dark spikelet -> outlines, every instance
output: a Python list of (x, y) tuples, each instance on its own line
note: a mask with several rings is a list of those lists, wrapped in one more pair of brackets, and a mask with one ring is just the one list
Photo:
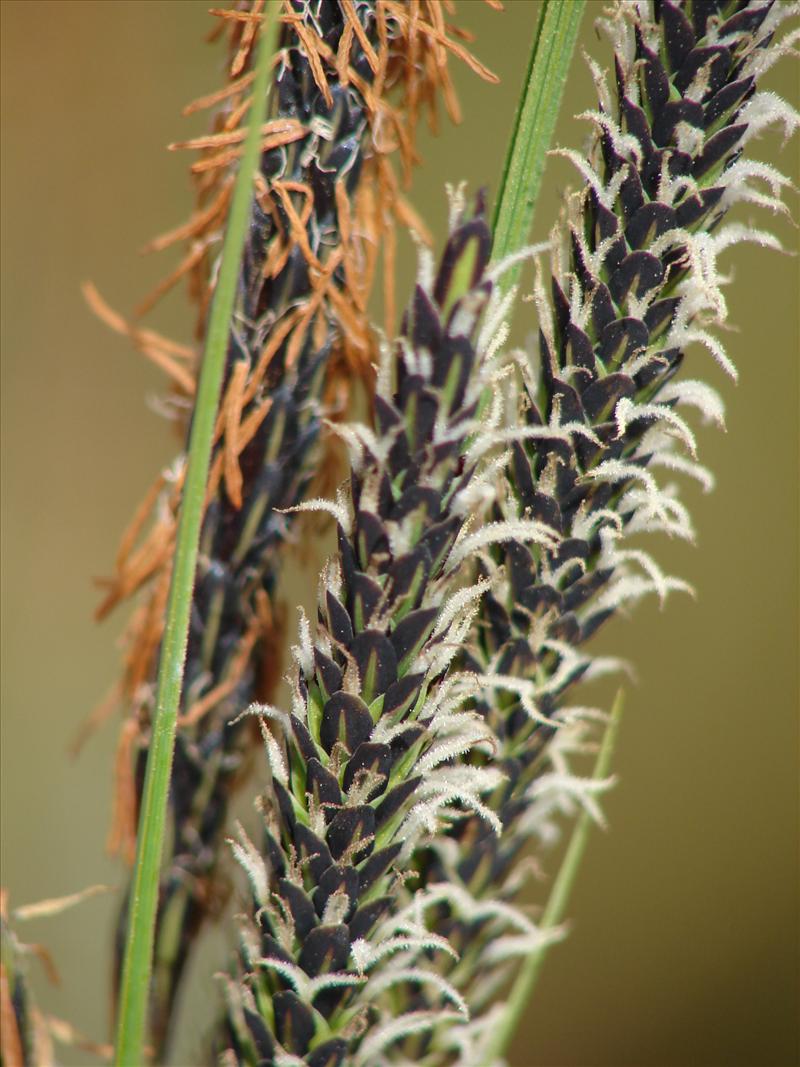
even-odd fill
[[(236, 1062), (256, 1065), (265, 1027), (278, 1054), (292, 1053), (306, 1063), (376, 1064), (396, 1041), (425, 1022), (421, 1017), (398, 1018), (386, 990), (428, 980), (417, 958), (426, 953), (436, 958), (447, 945), (424, 930), (403, 906), (411, 841), (423, 828), (438, 825), (456, 799), (466, 809), (493, 780), (469, 768), (461, 779), (440, 771), (452, 748), (463, 752), (484, 743), (485, 729), (476, 715), (463, 710), (464, 695), (449, 693), (443, 680), (483, 587), (457, 591), (462, 564), (454, 546), (469, 515), (468, 492), (475, 470), (468, 448), (481, 395), (489, 381), (489, 365), (475, 346), (479, 319), (492, 290), (484, 275), (490, 245), (488, 228), (480, 212), (455, 227), (435, 279), (418, 285), (393, 355), (385, 352), (376, 387), (381, 436), (353, 428), (354, 466), (347, 495), (333, 505), (339, 524), (339, 552), (323, 574), (315, 639), (301, 627), (293, 717), (264, 708), (266, 741), (274, 785), (263, 801), (267, 830), (263, 853), (243, 835), (235, 850), (249, 876), (253, 894), (251, 918), (242, 932), (241, 975), (228, 991), (229, 1013), (217, 1046)], [(440, 1018), (452, 993), (437, 986), (432, 990)], [(461, 387), (461, 364), (472, 369)]]
[[(693, 433), (676, 409), (695, 405), (707, 419), (721, 422), (722, 404), (708, 385), (682, 374), (685, 359), (696, 362), (701, 344), (731, 373), (723, 348), (710, 331), (725, 315), (715, 257), (740, 238), (771, 244), (770, 235), (723, 221), (727, 209), (740, 199), (778, 209), (785, 177), (760, 165), (750, 166), (743, 153), (755, 132), (769, 122), (783, 123), (787, 135), (799, 121), (788, 106), (758, 89), (758, 76), (784, 51), (774, 33), (791, 8), (774, 3), (677, 3), (664, 0), (650, 8), (621, 4), (603, 25), (615, 45), (615, 93), (609, 93), (598, 78), (601, 108), (592, 116), (598, 130), (589, 160), (573, 156), (588, 182), (553, 239), (553, 267), (549, 285), (538, 275), (536, 298), (540, 335), (537, 369), (525, 374), (517, 427), (502, 440), (510, 451), (506, 486), (490, 517), (501, 523), (536, 518), (559, 535), (555, 546), (531, 545), (520, 536), (482, 553), (477, 571), (492, 582), (462, 661), (486, 686), (477, 704), (498, 741), (497, 764), (506, 777), (490, 800), (504, 827), (499, 837), (472, 814), (450, 827), (447, 840), (433, 838), (415, 854), (422, 886), (428, 885), (429, 925), (465, 957), (455, 966), (443, 960), (444, 971), (471, 1007), (471, 1026), (442, 1028), (414, 1052), (416, 1063), (483, 1063), (492, 1025), (488, 1009), (517, 957), (531, 951), (539, 935), (525, 914), (505, 908), (520, 888), (520, 853), (532, 839), (546, 840), (556, 832), (557, 815), (592, 803), (592, 785), (569, 774), (569, 759), (582, 751), (589, 718), (567, 704), (576, 682), (605, 668), (581, 647), (621, 607), (652, 591), (662, 597), (686, 584), (663, 574), (648, 554), (625, 546), (627, 537), (656, 530), (691, 539), (690, 518), (679, 499), (655, 480), (659, 468), (676, 469), (707, 483), (709, 474), (696, 463)], [(403, 1004), (407, 1011), (431, 1010), (429, 991), (420, 988)], [(759, 174), (770, 191), (756, 188)]]
[[(256, 736), (253, 719), (236, 718), (254, 699), (271, 700), (281, 673), (282, 611), (275, 601), (280, 549), (290, 535), (290, 510), (302, 500), (320, 460), (319, 440), (323, 413), (340, 416), (349, 392), (360, 379), (370, 386), (375, 345), (364, 314), (377, 244), (396, 218), (415, 221), (400, 195), (386, 144), (386, 123), (407, 126), (398, 142), (410, 168), (416, 115), (407, 114), (410, 98), (429, 106), (450, 83), (442, 64), (404, 67), (409, 34), (431, 28), (428, 15), (412, 27), (385, 3), (300, 1), (282, 4), (281, 46), (233, 320), (195, 584), (171, 789), (171, 831), (161, 885), (151, 1015), (154, 1046), (163, 1053), (185, 965), (203, 920), (219, 911), (226, 890), (217, 869), (231, 792), (244, 776)], [(121, 738), (116, 843), (132, 854), (152, 713), (154, 684), (184, 467), (182, 458), (158, 498), (155, 525), (143, 544), (134, 547), (145, 514), (140, 515), (120, 551), (119, 572), (100, 613), (146, 582), (151, 596), (133, 619), (123, 689), (132, 709)], [(213, 288), (213, 265), (232, 190), (257, 20), (231, 18), (231, 84), (213, 99), (226, 103), (212, 135), (179, 146), (202, 152), (192, 169), (198, 184), (198, 210), (189, 227), (176, 231), (203, 254), (183, 263), (200, 310), (201, 336)], [(370, 731), (369, 715), (349, 707), (331, 711), (332, 744), (340, 739), (354, 746)], [(370, 646), (367, 635), (357, 650), (372, 689), (385, 683), (392, 648)], [(152, 333), (130, 330), (140, 344), (157, 345)], [(366, 586), (359, 593), (363, 611), (371, 604)], [(191, 396), (194, 379), (177, 382)]]

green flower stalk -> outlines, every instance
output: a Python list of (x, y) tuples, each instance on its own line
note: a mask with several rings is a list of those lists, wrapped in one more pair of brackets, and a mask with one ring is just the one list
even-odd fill
[[(486, 484), (472, 456), (485, 427), (476, 419), (480, 397), (498, 372), (494, 352), (496, 308), (479, 324), (493, 287), (486, 270), (491, 238), (480, 208), (473, 218), (458, 217), (437, 273), (426, 259), (395, 351), (383, 353), (375, 397), (376, 430), (357, 425), (344, 431), (354, 460), (349, 492), (334, 503), (312, 500), (304, 507), (330, 509), (338, 524), (338, 553), (322, 576), (316, 637), (303, 619), (292, 714), (260, 706), (273, 784), (264, 798), (265, 838), (262, 849), (243, 836), (233, 846), (251, 881), (253, 904), (242, 934), (241, 977), (228, 983), (229, 1013), (221, 1063), (376, 1064), (398, 1043), (467, 1010), (463, 1000), (424, 959), (452, 951), (441, 936), (427, 932), (402, 891), (418, 835), (439, 830), (463, 810), (472, 810), (497, 833), (500, 825), (479, 797), (499, 783), (495, 771), (452, 762), (458, 754), (486, 749), (489, 735), (480, 718), (462, 707), (472, 689), (467, 677), (450, 669), (486, 583), (466, 586), (459, 580), (470, 555), (491, 540), (512, 536), (553, 540), (535, 520), (471, 530), (469, 517)], [(404, 994), (417, 987), (429, 988), (433, 1006), (423, 1012), (397, 1013)], [(497, 427), (498, 409), (485, 422)]]
[[(658, 483), (659, 471), (685, 473), (710, 489), (711, 474), (697, 463), (694, 434), (680, 411), (696, 407), (706, 420), (722, 424), (723, 403), (709, 384), (681, 372), (702, 345), (731, 376), (735, 372), (714, 330), (727, 318), (717, 257), (742, 240), (777, 247), (771, 234), (723, 219), (739, 201), (785, 212), (780, 196), (789, 179), (745, 154), (756, 134), (777, 122), (789, 136), (799, 118), (783, 101), (757, 87), (760, 78), (798, 35), (776, 39), (777, 28), (798, 7), (771, 3), (665, 3), (617, 5), (602, 24), (615, 46), (615, 93), (593, 63), (600, 105), (586, 116), (597, 130), (588, 158), (568, 151), (585, 182), (550, 241), (552, 264), (549, 285), (537, 274), (538, 352), (533, 360), (517, 358), (523, 394), (509, 387), (506, 421), (513, 426), (483, 443), (505, 447), (505, 482), (488, 516), (496, 523), (538, 520), (555, 535), (550, 546), (512, 538), (481, 551), (476, 577), (490, 584), (459, 665), (474, 674), (483, 690), (477, 704), (498, 743), (491, 764), (505, 779), (486, 802), (503, 824), (500, 836), (470, 813), (416, 851), (423, 886), (416, 899), (432, 931), (447, 938), (459, 959), (442, 959), (443, 974), (469, 1005), (472, 1021), (433, 1032), (413, 1053), (424, 1064), (493, 1063), (499, 1054), (495, 1037), (504, 1009), (498, 994), (517, 960), (560, 932), (542, 933), (512, 902), (525, 879), (521, 853), (532, 840), (546, 844), (558, 834), (558, 817), (584, 806), (599, 820), (595, 797), (609, 782), (583, 780), (571, 770), (572, 759), (586, 750), (589, 723), (601, 713), (571, 704), (575, 684), (619, 665), (592, 655), (582, 647), (607, 619), (646, 594), (689, 589), (683, 581), (667, 576), (640, 546), (639, 535), (656, 531), (691, 540), (691, 520), (673, 485)], [(420, 988), (405, 1007), (425, 1011), (428, 994)]]

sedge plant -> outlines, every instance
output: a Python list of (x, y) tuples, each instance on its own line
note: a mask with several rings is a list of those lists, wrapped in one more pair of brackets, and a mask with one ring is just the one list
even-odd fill
[[(131, 712), (122, 735), (117, 837), (130, 845), (137, 817), (136, 858), (119, 928), (116, 1062), (131, 1067), (165, 1057), (183, 971), (219, 888), (219, 870), (229, 850), (244, 870), (220, 1017), (208, 1035), (209, 1059), (224, 1065), (500, 1065), (562, 921), (591, 822), (602, 819), (597, 799), (607, 787), (621, 697), (610, 716), (573, 695), (583, 682), (617, 665), (585, 648), (602, 623), (647, 594), (685, 590), (639, 544), (652, 531), (691, 540), (690, 515), (663, 471), (711, 483), (683, 408), (721, 424), (723, 402), (693, 367), (703, 350), (734, 374), (718, 333), (727, 316), (719, 258), (741, 240), (776, 245), (769, 233), (726, 218), (738, 203), (784, 212), (786, 177), (751, 156), (753, 140), (771, 124), (793, 133), (798, 114), (759, 84), (798, 39), (797, 5), (769, 0), (619, 0), (602, 11), (597, 57), (590, 60), (597, 95), (586, 152), (568, 152), (583, 188), (568, 198), (545, 246), (527, 246), (542, 176), (584, 6), (579, 0), (547, 0), (541, 5), (516, 120), (491, 214), (483, 192), (451, 191), (449, 237), (437, 256), (387, 157), (397, 151), (406, 178), (418, 157), (412, 133), (422, 108), (458, 110), (446, 64), (451, 53), (491, 81), (444, 4), (423, 0), (253, 0), (217, 14), (229, 29), (229, 80), (203, 104), (219, 108), (211, 134), (194, 141), (197, 208), (189, 224), (162, 241), (189, 240), (189, 253), (173, 279), (186, 275), (197, 304), (202, 356), (188, 372), (162, 338), (122, 322), (90, 291), (96, 310), (169, 370), (177, 388), (171, 402), (189, 436), (185, 456), (157, 484), (125, 540), (104, 610), (145, 586), (120, 692)], [(276, 592), (284, 551), (309, 513), (332, 516), (337, 545), (320, 578), (316, 610), (302, 611), (285, 706), (276, 699), (284, 629)], [(519, 904), (526, 863), (572, 817), (576, 829), (540, 918)], [(399, 329), (394, 322), (394, 237), (396, 227), (412, 229), (419, 243), (419, 271)], [(259, 834), (229, 825), (229, 798), (248, 765), (259, 769)], [(368, 302), (381, 244), (385, 337), (373, 326)], [(349, 476), (341, 486), (324, 449), (333, 437), (343, 442)], [(528, 320), (536, 339), (520, 350), (507, 344), (511, 317)], [(521, 302), (520, 267), (535, 257), (534, 299)], [(594, 771), (582, 778), (580, 759), (596, 748), (604, 730)], [(136, 545), (151, 509), (152, 532)]]

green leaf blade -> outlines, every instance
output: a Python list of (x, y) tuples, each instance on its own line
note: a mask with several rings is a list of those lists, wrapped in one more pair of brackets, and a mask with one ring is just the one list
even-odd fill
[[(493, 260), (497, 262), (524, 247), (530, 233), (544, 169), (585, 5), (585, 0), (543, 0), (538, 23), (536, 27), (523, 89), (507, 154), (493, 218)], [(520, 265), (515, 263), (504, 275), (500, 285), (507, 291), (518, 278)]]

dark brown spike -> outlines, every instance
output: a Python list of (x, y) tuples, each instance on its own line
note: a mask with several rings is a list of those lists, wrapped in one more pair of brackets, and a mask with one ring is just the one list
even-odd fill
[(653, 241), (667, 231), (676, 227), (676, 213), (670, 206), (656, 202), (644, 205), (632, 217), (626, 229), (625, 234), (627, 242), (632, 249), (640, 249), (645, 248)]
[(418, 776), (406, 780), (388, 792), (375, 809), (375, 827), (379, 828), (398, 813), (403, 806), (413, 795), (422, 779)]
[(637, 391), (634, 383), (630, 377), (621, 373), (613, 373), (597, 381), (584, 392), (582, 399), (585, 410), (592, 422), (603, 422), (610, 419), (618, 401), (623, 397), (633, 397)]
[(357, 779), (366, 773), (376, 781), (366, 800), (370, 801), (384, 792), (392, 764), (391, 750), (388, 745), (380, 743), (364, 742), (355, 751), (345, 770), (342, 786), (345, 792), (349, 791)]
[(323, 695), (326, 700), (342, 687), (342, 671), (334, 661), (319, 649), (315, 648), (314, 656), (315, 662), (315, 673)]
[(398, 660), (392, 642), (380, 631), (367, 629), (358, 634), (351, 645), (351, 653), (358, 667), (361, 690), (364, 700), (369, 703), (376, 696), (384, 693), (397, 680)]
[(338, 692), (324, 705), (320, 733), (320, 741), (327, 752), (331, 753), (335, 744), (342, 743), (351, 754), (363, 742), (369, 740), (373, 727), (373, 722), (366, 703), (356, 695), (343, 692)]
[(485, 220), (480, 216), (471, 221), (457, 227), (447, 243), (434, 285), (433, 296), (443, 313), (447, 316), (455, 303), (467, 292), (475, 287), (485, 271), (490, 255), (492, 238)]
[(754, 83), (754, 78), (747, 78), (725, 85), (704, 106), (704, 125), (707, 130), (722, 119), (736, 108), (752, 90)]
[(630, 253), (609, 279), (609, 290), (613, 299), (618, 306), (622, 304), (630, 290), (636, 298), (640, 299), (659, 287), (664, 277), (664, 266), (659, 258), (645, 251), (639, 250)]
[(348, 928), (343, 925), (333, 925), (329, 926), (317, 926), (304, 938), (298, 959), (299, 966), (312, 978), (321, 974), (342, 969), (347, 963), (350, 950), (350, 940)]
[[(362, 573), (353, 573), (350, 583), (350, 595), (348, 607), (356, 630), (370, 626), (373, 621), (373, 617), (378, 610), (383, 599), (383, 589), (377, 581)], [(356, 639), (350, 642), (351, 650)]]
[(420, 674), (408, 674), (388, 688), (385, 696), (382, 714), (392, 721), (399, 721), (407, 713), (420, 694), (424, 676)]
[(408, 614), (397, 625), (391, 635), (391, 640), (398, 662), (413, 658), (430, 635), (438, 613), (434, 608), (422, 608)]
[(706, 95), (716, 93), (724, 84), (730, 69), (731, 59), (729, 48), (719, 46), (708, 46), (701, 48), (697, 48), (692, 51), (675, 77), (674, 83), (679, 92), (685, 93), (700, 70), (706, 68), (709, 80)]
[[(392, 896), (382, 896), (358, 909), (348, 924), (351, 940), (367, 938), (374, 927), (390, 909), (395, 900)], [(378, 857), (383, 862), (383, 853), (377, 853), (366, 862), (369, 864)]]
[(399, 854), (402, 847), (400, 843), (396, 843), (372, 854), (369, 858), (359, 864), (358, 870), (359, 886), (359, 893), (363, 896), (390, 868)]
[(335, 859), (348, 855), (353, 863), (356, 857), (363, 859), (372, 849), (376, 823), (376, 812), (367, 805), (340, 809), (326, 831), (326, 841)]
[(746, 124), (736, 124), (721, 130), (707, 141), (702, 152), (695, 162), (693, 168), (694, 177), (700, 178), (719, 165), (723, 160), (734, 152), (747, 129)]
[(303, 889), (286, 879), (280, 879), (277, 884), (280, 895), (288, 905), (295, 928), (295, 935), (300, 941), (304, 940), (317, 924), (317, 916), (312, 903)]
[(333, 640), (338, 644), (344, 647), (349, 647), (353, 639), (353, 629), (349, 614), (334, 595), (329, 590), (326, 594), (327, 618), (329, 631)]
[(298, 822), (294, 827), (293, 838), (299, 860), (307, 866), (312, 878), (318, 882), (326, 871), (333, 865), (333, 858), (325, 842), (320, 839), (310, 828)]
[(661, 16), (664, 22), (665, 32), (664, 36), (667, 54), (672, 72), (680, 70), (694, 45), (695, 40), (691, 25), (678, 4), (668, 0), (663, 0), (661, 7)]
[(273, 1039), (260, 1016), (248, 1008), (244, 1006), (244, 1020), (257, 1054), (262, 1061), (269, 1062), (274, 1058), (275, 1047)]
[(344, 1064), (347, 1047), (346, 1042), (340, 1038), (333, 1038), (317, 1046), (306, 1058), (307, 1067), (340, 1067)]
[(337, 894), (346, 896), (349, 902), (348, 914), (352, 913), (357, 904), (359, 893), (359, 879), (357, 873), (352, 866), (331, 864), (320, 876), (312, 898), (317, 914), (322, 917), (330, 898)]
[(276, 1034), (282, 1046), (288, 1051), (301, 1056), (307, 1052), (315, 1029), (312, 1012), (293, 991), (284, 991), (275, 994), (272, 1001), (275, 1019)]
[(325, 805), (336, 807), (341, 806), (343, 799), (337, 778), (319, 762), (315, 756), (308, 759), (306, 766), (306, 791), (313, 799), (316, 805), (320, 806)]

